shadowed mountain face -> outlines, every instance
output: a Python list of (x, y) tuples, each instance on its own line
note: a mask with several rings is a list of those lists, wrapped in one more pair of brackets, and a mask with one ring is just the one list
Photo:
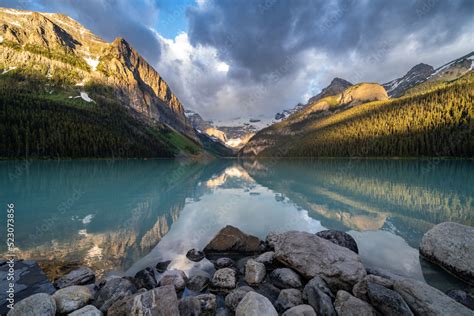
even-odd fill
[(383, 85), (387, 92), (390, 97), (399, 97), (403, 95), (406, 91), (417, 84), (423, 82), (434, 72), (434, 68), (431, 66), (426, 64), (420, 63), (408, 71), (403, 77), (395, 79)]
[[(98, 37), (71, 18), (61, 14), (53, 14), (0, 8), (0, 68), (5, 72), (19, 72), (26, 74), (40, 76), (48, 80), (51, 86), (68, 85), (87, 93), (91, 85), (111, 87), (114, 96), (123, 106), (139, 113), (145, 118), (166, 124), (192, 138), (196, 138), (193, 129), (184, 114), (183, 106), (160, 75), (123, 39), (117, 38), (112, 43), (108, 43)], [(85, 100), (91, 99), (85, 94)]]

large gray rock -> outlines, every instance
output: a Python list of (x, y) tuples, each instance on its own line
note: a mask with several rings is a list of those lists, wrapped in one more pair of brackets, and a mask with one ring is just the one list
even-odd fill
[(332, 302), (334, 300), (334, 296), (324, 280), (318, 276), (316, 276), (308, 282), (304, 288), (303, 293), (303, 297), (313, 308), (318, 315), (332, 316), (336, 315)]
[[(55, 292), (56, 290), (52, 284), (48, 280), (48, 279), (42, 270), (38, 265), (36, 261), (24, 260), (4, 260), (0, 262), (0, 315), (5, 315), (9, 310), (8, 305), (13, 302), (18, 302), (37, 293), (44, 293), (51, 294)], [(14, 279), (15, 283), (14, 292), (14, 298), (9, 298), (8, 287), (9, 283), (8, 276), (10, 267), (15, 270)]]
[(173, 285), (169, 285), (163, 286), (157, 288), (133, 295), (116, 302), (113, 306), (112, 305), (106, 314), (115, 316), (120, 315), (126, 315), (139, 316), (143, 315), (170, 316), (179, 316), (178, 302), (176, 292)]
[(206, 256), (218, 254), (221, 255), (227, 254), (228, 255), (235, 255), (240, 256), (260, 253), (262, 248), (260, 239), (254, 236), (245, 234), (237, 228), (229, 225), (219, 231), (206, 246), (203, 250)]
[(154, 269), (150, 267), (148, 267), (136, 273), (134, 277), (135, 284), (137, 288), (137, 289), (144, 288), (148, 289), (149, 290), (154, 288), (158, 286), (158, 283), (155, 276)]
[(281, 290), (277, 299), (274, 304), (277, 310), (277, 311), (282, 312), (286, 311), (286, 310), (299, 305), (303, 304), (303, 300), (302, 293), (297, 289), (285, 289)]
[(396, 292), (392, 290), (388, 289), (383, 286), (374, 283), (368, 282), (367, 295), (372, 306), (376, 308), (380, 312), (384, 315), (389, 316), (413, 316), (412, 312), (406, 303), (400, 295)]
[(86, 306), (67, 315), (70, 316), (101, 316), (104, 314), (94, 306), (92, 305), (86, 305)]
[(333, 292), (335, 292), (339, 289), (351, 291), (353, 286), (365, 277), (366, 271), (359, 256), (351, 250), (337, 245), (329, 241), (307, 232), (290, 231), (278, 235), (274, 234), (267, 237), (267, 241), (275, 250), (275, 255), (277, 260), (294, 269), (308, 279), (319, 275), (326, 281)]
[(186, 285), (187, 279), (186, 273), (180, 270), (174, 269), (172, 270), (168, 270), (164, 272), (159, 280), (159, 286), (173, 285), (175, 287), (176, 291), (179, 291), (184, 289)]
[(317, 316), (317, 315), (314, 310), (310, 305), (299, 305), (294, 307), (293, 307), (288, 310), (281, 315), (283, 316)]
[(94, 305), (98, 308), (103, 312), (106, 312), (110, 306), (112, 306), (116, 302), (122, 299), (135, 293), (137, 290), (134, 284), (130, 281), (126, 279), (122, 278), (113, 278), (105, 283), (99, 290)]
[(474, 227), (459, 224), (451, 222), (445, 222), (435, 226), (426, 233), (423, 237), (419, 248), (421, 256), (422, 255), (434, 263), (438, 264), (455, 275), (474, 285)]
[(252, 259), (251, 259), (249, 260), (248, 260), (245, 266), (245, 281), (250, 285), (255, 285), (261, 283), (265, 277), (266, 273), (266, 268), (264, 264), (256, 261)]
[(353, 237), (346, 233), (341, 231), (333, 230), (325, 230), (317, 233), (315, 234), (319, 237), (323, 238), (332, 242), (338, 245), (346, 248), (349, 249), (358, 254), (358, 247), (356, 242), (353, 238)]
[(375, 309), (366, 302), (355, 297), (351, 295), (347, 292), (342, 290), (337, 292), (335, 303), (334, 305), (337, 312), (338, 316), (377, 316)]
[(14, 308), (9, 311), (7, 315), (10, 316), (54, 316), (56, 313), (56, 305), (55, 301), (49, 294), (43, 293), (38, 293), (24, 299), (18, 302), (14, 306)]
[(74, 270), (65, 275), (58, 279), (54, 282), (54, 286), (60, 289), (66, 287), (74, 285), (85, 285), (90, 284), (95, 282), (95, 272), (87, 267), (81, 267)]
[(235, 288), (236, 286), (236, 271), (230, 268), (224, 268), (216, 271), (213, 276), (211, 281), (213, 288), (221, 290), (230, 290)]
[(458, 302), (471, 309), (472, 310), (474, 310), (474, 299), (470, 294), (465, 291), (457, 289), (453, 289), (446, 292), (446, 296), (447, 295), (452, 298)]
[(302, 287), (301, 277), (294, 271), (288, 268), (278, 268), (273, 271), (270, 275), (273, 284), (278, 287), (282, 289), (289, 288), (298, 288)]
[(440, 291), (422, 282), (410, 279), (405, 279), (401, 280), (394, 281), (394, 290), (398, 292), (403, 298), (415, 315), (440, 315), (455, 315), (459, 316), (466, 315), (473, 315), (473, 312), (463, 305), (457, 302)]
[(277, 316), (278, 314), (274, 307), (268, 299), (264, 296), (255, 292), (248, 292), (241, 301), (238, 305), (236, 309), (236, 316)]
[(240, 302), (243, 298), (248, 292), (254, 291), (255, 290), (248, 286), (243, 286), (235, 289), (230, 292), (225, 298), (225, 304), (230, 310), (235, 311), (235, 310)]
[(274, 258), (275, 258), (275, 253), (272, 251), (268, 251), (258, 256), (255, 260), (256, 261), (264, 264), (267, 268), (272, 266)]
[(369, 301), (369, 299), (367, 295), (368, 289), (368, 282), (380, 285), (389, 289), (393, 289), (393, 285), (394, 281), (389, 279), (384, 278), (376, 275), (373, 275), (369, 274), (365, 278), (353, 286), (352, 294), (356, 297), (365, 301)]
[(90, 291), (86, 286), (81, 286), (75, 285), (60, 289), (53, 294), (53, 297), (56, 303), (57, 311), (59, 313), (66, 314), (81, 308), (87, 305), (92, 298), (92, 295)]

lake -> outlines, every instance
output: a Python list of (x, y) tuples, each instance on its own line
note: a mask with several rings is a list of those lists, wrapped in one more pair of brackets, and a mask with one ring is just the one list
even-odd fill
[[(366, 266), (382, 267), (396, 273), (423, 280), (441, 289), (467, 287), (443, 271), (419, 258), (418, 246), (424, 233), (437, 223), (451, 221), (474, 226), (474, 160), (373, 160), (323, 159), (314, 161), (298, 160), (274, 160), (252, 161), (223, 160), (206, 163), (165, 160), (89, 161), (0, 161), (0, 198), (3, 204), (15, 202), (15, 234), (19, 257), (39, 260), (51, 278), (70, 267), (86, 263), (101, 274), (111, 271), (130, 274), (163, 260), (173, 259), (171, 267), (189, 270), (194, 264), (186, 259), (185, 254), (191, 248), (203, 248), (218, 230), (228, 224), (264, 239), (269, 231), (303, 230), (314, 233), (326, 229), (335, 229), (348, 232), (356, 239), (361, 256)], [(1, 217), (1, 226), (5, 227), (6, 216)], [(7, 250), (2, 242), (0, 254)]]

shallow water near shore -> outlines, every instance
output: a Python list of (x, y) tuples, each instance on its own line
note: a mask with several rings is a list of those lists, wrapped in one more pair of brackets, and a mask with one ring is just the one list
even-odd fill
[[(90, 161), (0, 161), (0, 196), (3, 203), (15, 203), (15, 234), (18, 257), (39, 260), (51, 278), (62, 271), (64, 266), (89, 265), (100, 274), (112, 271), (130, 274), (160, 261), (172, 259), (171, 267), (190, 270), (194, 265), (184, 255), (191, 248), (203, 248), (218, 230), (228, 224), (264, 239), (268, 232), (295, 230), (317, 232), (326, 229), (335, 229), (348, 232), (356, 239), (364, 264), (369, 267), (377, 267), (425, 281), (442, 290), (468, 287), (443, 271), (419, 258), (418, 245), (424, 233), (438, 222), (451, 221), (474, 226), (474, 162), (470, 160), (361, 160), (326, 159), (310, 161), (300, 160), (292, 161), (280, 160), (246, 161), (227, 160), (204, 163), (166, 160)], [(5, 244), (1, 244), (0, 253), (6, 253)], [(4, 227), (6, 218), (2, 216), (0, 224)]]

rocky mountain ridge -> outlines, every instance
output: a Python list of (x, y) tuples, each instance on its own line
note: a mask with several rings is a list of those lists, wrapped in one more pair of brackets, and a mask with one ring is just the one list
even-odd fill
[(150, 120), (164, 123), (191, 138), (196, 139), (194, 131), (184, 115), (184, 107), (165, 81), (125, 39), (117, 38), (111, 43), (106, 42), (68, 16), (54, 13), (46, 13), (0, 8), (0, 67), (5, 73), (16, 69), (46, 78), (52, 82), (74, 87), (87, 94), (92, 86), (102, 86), (112, 89), (114, 97), (124, 106)]

